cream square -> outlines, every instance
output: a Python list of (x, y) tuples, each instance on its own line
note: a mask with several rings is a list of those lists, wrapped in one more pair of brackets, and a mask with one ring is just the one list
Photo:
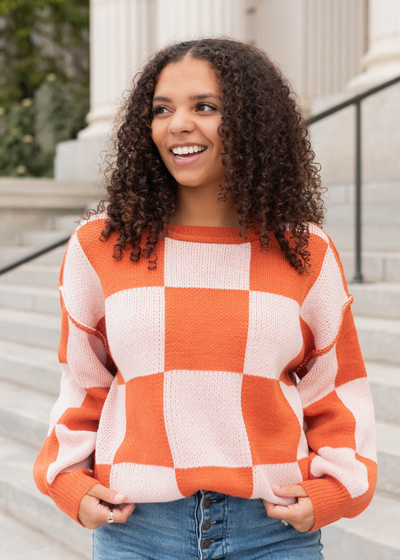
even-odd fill
[(260, 498), (279, 505), (288, 505), (296, 502), (295, 498), (288, 498), (277, 496), (272, 490), (271, 485), (288, 485), (297, 484), (303, 480), (300, 468), (297, 462), (292, 463), (270, 464), (264, 464), (253, 466), (253, 493), (251, 498)]
[(247, 467), (252, 465), (251, 451), (241, 408), (242, 375), (238, 373), (213, 371), (172, 370), (165, 373), (164, 382), (164, 413), (166, 430), (175, 468), (189, 468), (205, 466), (234, 467)]
[(137, 464), (135, 463), (119, 463), (111, 466), (110, 481), (110, 487), (114, 490), (123, 494), (126, 496), (126, 503), (166, 502), (180, 499), (185, 497), (179, 490), (176, 482), (175, 469), (161, 466)]
[(115, 293), (106, 299), (106, 325), (110, 350), (113, 358), (125, 381), (140, 376), (158, 373), (164, 371), (165, 335), (165, 296), (163, 287), (143, 287), (125, 290)]
[(244, 374), (255, 375), (274, 379), (278, 379), (285, 366), (301, 352), (303, 341), (299, 317), (299, 306), (297, 301), (280, 295), (258, 291), (250, 291), (249, 306), (249, 325), (244, 367)]
[(249, 290), (250, 257), (251, 243), (231, 244), (204, 243), (181, 241), (166, 237), (165, 241), (164, 272), (165, 286), (172, 287), (237, 289)]

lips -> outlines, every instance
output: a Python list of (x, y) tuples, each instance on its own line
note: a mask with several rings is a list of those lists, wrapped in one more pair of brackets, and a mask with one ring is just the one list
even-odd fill
[(207, 149), (200, 152), (189, 154), (176, 155), (172, 152), (169, 153), (171, 153), (172, 159), (175, 165), (179, 166), (183, 166), (193, 164), (197, 162), (203, 155), (207, 150)]

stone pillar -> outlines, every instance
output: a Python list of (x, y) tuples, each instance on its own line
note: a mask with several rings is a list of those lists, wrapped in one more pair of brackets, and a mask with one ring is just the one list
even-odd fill
[(361, 61), (364, 72), (352, 79), (347, 85), (347, 90), (357, 93), (366, 90), (392, 78), (400, 75), (400, 4), (399, 0), (369, 0), (368, 29), (369, 40), (368, 41), (368, 51), (362, 56)]
[(309, 116), (313, 99), (342, 92), (347, 82), (361, 70), (360, 57), (365, 51), (364, 41), (366, 0), (247, 0), (255, 43), (266, 51), (278, 64), (288, 77), (300, 99), (300, 103), (305, 117)]
[(90, 111), (87, 116), (88, 127), (79, 132), (78, 139), (93, 138), (108, 132), (122, 92), (129, 84), (134, 74), (148, 55), (153, 42), (152, 31), (152, 16), (151, 3), (146, 0), (91, 0), (90, 51), (90, 71), (91, 76), (90, 87)]
[(91, 104), (90, 111), (86, 118), (88, 126), (77, 134), (79, 139), (58, 143), (55, 164), (55, 177), (60, 180), (83, 181), (102, 183), (102, 176), (99, 172), (100, 153), (105, 149), (115, 114), (122, 101), (122, 93), (130, 87), (133, 76), (141, 67), (150, 54), (167, 43), (205, 36), (228, 36), (245, 40), (246, 28), (246, 0), (154, 0), (91, 0), (90, 28), (91, 68)]
[(100, 183), (104, 180), (98, 166), (102, 164), (101, 153), (107, 146), (114, 116), (120, 102), (122, 93), (149, 53), (153, 42), (153, 0), (90, 0), (90, 100), (91, 108), (86, 118), (88, 126), (78, 133), (78, 139), (59, 143), (56, 147), (55, 170), (55, 179)]
[[(316, 98), (313, 102), (313, 115), (356, 94), (371, 88), (400, 74), (400, 0), (368, 0), (368, 41), (366, 51), (361, 57), (361, 67), (365, 70), (348, 81), (342, 93), (336, 96)], [(398, 125), (400, 121), (400, 83), (365, 99), (362, 103), (362, 179), (364, 183), (379, 183), (386, 182), (393, 184), (393, 188), (400, 188), (400, 157), (400, 129)], [(322, 164), (321, 175), (325, 184), (354, 184), (355, 150), (355, 107), (349, 107), (330, 117), (311, 126), (312, 138), (317, 160)]]
[(246, 32), (246, 0), (155, 0), (155, 22), (157, 47), (161, 47), (169, 42), (193, 39), (204, 36), (214, 36), (223, 35), (244, 40)]

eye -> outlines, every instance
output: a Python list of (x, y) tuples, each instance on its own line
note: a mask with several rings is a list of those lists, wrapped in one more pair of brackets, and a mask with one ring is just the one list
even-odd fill
[(163, 114), (162, 111), (164, 109), (168, 110), (167, 109), (167, 108), (163, 106), (155, 106), (157, 107), (153, 107), (152, 110), (153, 115), (156, 114)]
[[(196, 108), (201, 107), (207, 107), (207, 108), (212, 110), (216, 110), (216, 106), (215, 108), (213, 105), (206, 103), (200, 103), (196, 105)], [(203, 112), (209, 112), (207, 111), (200, 111)]]

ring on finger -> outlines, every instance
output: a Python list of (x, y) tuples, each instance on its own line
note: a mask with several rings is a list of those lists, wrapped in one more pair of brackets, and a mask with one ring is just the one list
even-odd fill
[(286, 526), (290, 525), (289, 524), (287, 521), (282, 519), (281, 522)]
[(114, 512), (112, 511), (110, 511), (108, 515), (107, 523), (109, 524), (114, 523)]

